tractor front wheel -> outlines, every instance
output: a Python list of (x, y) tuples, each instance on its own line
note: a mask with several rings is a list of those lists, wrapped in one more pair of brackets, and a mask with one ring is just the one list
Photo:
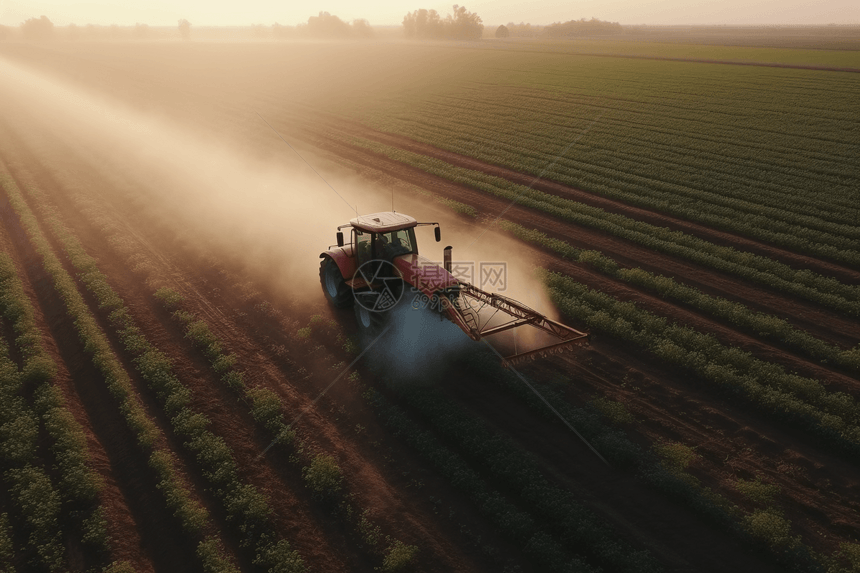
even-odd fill
[(353, 305), (354, 301), (352, 290), (346, 283), (337, 265), (334, 260), (327, 256), (322, 259), (320, 266), (320, 279), (323, 291), (328, 301), (336, 308), (347, 308)]
[(387, 312), (374, 311), (367, 308), (359, 302), (354, 306), (357, 324), (362, 335), (371, 338), (375, 338), (382, 333), (386, 323)]

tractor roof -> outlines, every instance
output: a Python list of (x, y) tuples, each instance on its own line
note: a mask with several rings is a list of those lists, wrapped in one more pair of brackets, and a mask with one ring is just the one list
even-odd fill
[(350, 224), (354, 227), (363, 231), (376, 233), (381, 232), (388, 232), (413, 227), (417, 224), (417, 220), (407, 215), (394, 212), (383, 212), (379, 213), (363, 215), (351, 220)]

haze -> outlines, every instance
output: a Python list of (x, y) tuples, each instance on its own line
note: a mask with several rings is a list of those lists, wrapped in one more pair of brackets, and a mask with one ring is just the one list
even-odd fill
[[(145, 114), (125, 104), (0, 59), (0, 91), (10, 126), (31, 146), (46, 154), (52, 144), (44, 134), (73, 146), (115, 189), (134, 188), (140, 202), (136, 208), (151, 213), (193, 247), (239, 259), (249, 272), (273, 282), (309, 304), (320, 303), (318, 275), (319, 252), (334, 241), (335, 228), (355, 215), (349, 206), (358, 205), (363, 213), (390, 210), (392, 198), (388, 191), (377, 190), (352, 177), (331, 173), (331, 164), (318, 157), (306, 154), (344, 198), (345, 204), (260, 120), (254, 128), (274, 149), (273, 159), (263, 161), (237, 146), (213, 141), (211, 137), (167, 122), (153, 114)], [(530, 256), (513, 239), (489, 235), (476, 243), (475, 239), (483, 234), (483, 227), (464, 224), (455, 216), (406, 195), (396, 195), (396, 208), (422, 219), (442, 222), (445, 243), (457, 245), (458, 260), (494, 261), (504, 252), (508, 268), (508, 294), (554, 315), (541, 287), (531, 276)], [(422, 254), (441, 261), (441, 245), (434, 242), (430, 229), (418, 229)], [(74, 189), (86, 184), (58, 161), (52, 163), (53, 174)], [(68, 155), (55, 151), (55, 156)]]
[[(288, 3), (272, 0), (251, 0), (240, 3), (214, 3), (202, 0), (131, 2), (120, 0), (103, 0), (99, 2), (71, 2), (64, 0), (0, 0), (0, 25), (17, 25), (28, 18), (46, 15), (57, 25), (85, 24), (129, 26), (139, 22), (154, 26), (172, 26), (183, 17), (198, 26), (245, 26), (253, 24), (270, 24), (294, 25), (307, 22), (308, 17), (325, 10), (345, 20), (366, 19), (374, 26), (399, 26), (405, 14), (419, 8), (435, 9), (442, 15), (450, 12), (452, 2), (405, 2), (393, 0), (363, 4), (338, 0), (316, 3)], [(514, 2), (506, 0), (486, 0), (466, 3), (468, 10), (478, 13), (486, 24), (496, 25), (509, 22), (543, 24), (592, 17), (626, 24), (675, 25), (797, 25), (860, 24), (860, 4), (854, 0), (836, 0), (809, 2), (804, 0), (764, 1), (729, 0), (718, 2), (711, 0), (665, 0), (656, 3), (645, 0), (584, 0), (574, 3), (563, 3), (545, 0), (538, 2)]]

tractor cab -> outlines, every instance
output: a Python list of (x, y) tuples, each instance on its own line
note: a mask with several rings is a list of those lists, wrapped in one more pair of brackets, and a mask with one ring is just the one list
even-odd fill
[(395, 257), (402, 255), (418, 254), (414, 228), (418, 223), (414, 218), (396, 213), (390, 212), (357, 217), (350, 222), (352, 243), (354, 247), (358, 267), (371, 260), (382, 260), (393, 263)]
[(354, 254), (364, 262), (373, 259), (381, 259), (391, 262), (395, 256), (411, 254), (417, 255), (418, 251), (414, 230), (416, 226), (431, 225), (435, 226), (435, 235), (437, 243), (441, 238), (438, 223), (420, 223), (410, 216), (394, 212), (384, 212), (359, 216), (353, 219), (347, 224), (338, 227), (337, 239), (339, 247), (344, 247), (344, 234), (341, 229), (350, 228), (351, 239), (349, 244), (354, 251), (349, 254)]
[(337, 244), (321, 255), (321, 279), (328, 298), (337, 307), (352, 306), (352, 301), (348, 291), (356, 292), (377, 287), (375, 279), (399, 278), (414, 286), (416, 282), (429, 285), (428, 277), (443, 278), (443, 286), (456, 285), (456, 280), (430, 260), (418, 254), (415, 228), (419, 226), (434, 226), (436, 242), (442, 240), (438, 223), (433, 222), (421, 223), (412, 217), (391, 211), (358, 216), (346, 224), (338, 227)]
[[(434, 226), (436, 242), (442, 240), (438, 223), (422, 223), (410, 216), (394, 212), (384, 212), (355, 217), (346, 225), (339, 227), (338, 244), (342, 241), (341, 228), (350, 227), (351, 244), (344, 248), (352, 248), (350, 255), (357, 269), (365, 268), (361, 274), (377, 277), (400, 277), (414, 287), (416, 281), (426, 283), (427, 275), (432, 275), (437, 281), (445, 274), (444, 286), (457, 283), (449, 273), (443, 272), (437, 264), (419, 255), (417, 246), (415, 228), (419, 226)], [(350, 285), (355, 289), (355, 282)]]

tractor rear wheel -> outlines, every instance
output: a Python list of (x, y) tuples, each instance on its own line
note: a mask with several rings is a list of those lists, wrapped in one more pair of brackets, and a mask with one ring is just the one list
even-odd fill
[(336, 308), (348, 308), (353, 305), (354, 301), (352, 290), (346, 283), (337, 265), (334, 260), (327, 256), (322, 259), (320, 266), (320, 280), (324, 294), (328, 301)]

